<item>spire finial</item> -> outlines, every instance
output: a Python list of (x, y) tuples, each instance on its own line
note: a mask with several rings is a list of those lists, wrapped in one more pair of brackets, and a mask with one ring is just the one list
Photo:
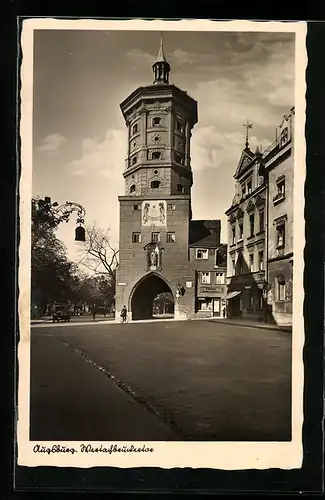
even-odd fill
[(246, 124), (243, 124), (243, 125), (246, 129), (246, 137), (245, 148), (248, 149), (249, 147), (248, 134), (248, 130), (253, 128), (253, 124), (249, 123), (249, 120), (247, 120)]
[(169, 77), (170, 67), (165, 57), (163, 47), (163, 33), (161, 30), (160, 35), (160, 46), (157, 58), (154, 64), (153, 65), (153, 69), (155, 76), (154, 84), (158, 84), (169, 83)]

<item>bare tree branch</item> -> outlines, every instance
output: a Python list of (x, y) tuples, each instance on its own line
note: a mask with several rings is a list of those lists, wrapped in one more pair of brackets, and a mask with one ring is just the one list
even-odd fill
[(118, 258), (119, 249), (113, 247), (110, 240), (109, 230), (104, 231), (93, 223), (92, 226), (86, 227), (86, 243), (85, 254), (79, 262), (86, 268), (96, 274), (107, 274), (115, 285), (116, 279), (114, 274), (119, 263)]

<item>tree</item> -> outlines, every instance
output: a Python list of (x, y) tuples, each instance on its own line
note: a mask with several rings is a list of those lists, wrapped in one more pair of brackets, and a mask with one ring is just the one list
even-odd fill
[(109, 230), (105, 231), (98, 227), (97, 227), (95, 223), (91, 226), (86, 228), (86, 233), (85, 254), (81, 260), (80, 263), (84, 265), (85, 267), (96, 275), (108, 276), (112, 285), (115, 287), (116, 281), (116, 269), (118, 266), (118, 249), (114, 248), (110, 241)]
[(55, 231), (60, 223), (65, 220), (68, 220), (69, 214), (64, 214), (58, 215), (53, 208), (58, 204), (51, 204), (51, 200), (48, 197), (43, 200), (39, 198), (32, 198), (31, 245), (31, 281), (32, 303), (34, 309), (41, 313), (45, 311), (47, 305), (52, 301), (60, 299), (73, 300), (76, 295), (77, 283), (78, 279), (76, 265), (67, 259), (67, 253), (65, 245), (56, 237)]

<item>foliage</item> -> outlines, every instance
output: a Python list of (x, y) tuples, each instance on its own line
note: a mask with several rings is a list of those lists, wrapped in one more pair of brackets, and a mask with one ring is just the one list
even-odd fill
[(32, 304), (41, 313), (45, 311), (47, 304), (54, 300), (64, 299), (69, 300), (74, 300), (75, 296), (76, 283), (78, 280), (76, 273), (76, 267), (67, 257), (67, 253), (65, 245), (56, 237), (55, 231), (60, 223), (67, 218), (60, 216), (59, 218), (53, 209), (50, 200), (37, 198), (32, 198), (31, 257), (31, 276)]

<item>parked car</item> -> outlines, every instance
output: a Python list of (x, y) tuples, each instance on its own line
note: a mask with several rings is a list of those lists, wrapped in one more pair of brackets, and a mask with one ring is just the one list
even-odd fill
[(61, 321), (65, 321), (66, 322), (70, 321), (71, 316), (70, 307), (70, 303), (68, 302), (58, 301), (53, 303), (52, 310), (52, 318), (53, 322), (57, 321), (57, 322)]

